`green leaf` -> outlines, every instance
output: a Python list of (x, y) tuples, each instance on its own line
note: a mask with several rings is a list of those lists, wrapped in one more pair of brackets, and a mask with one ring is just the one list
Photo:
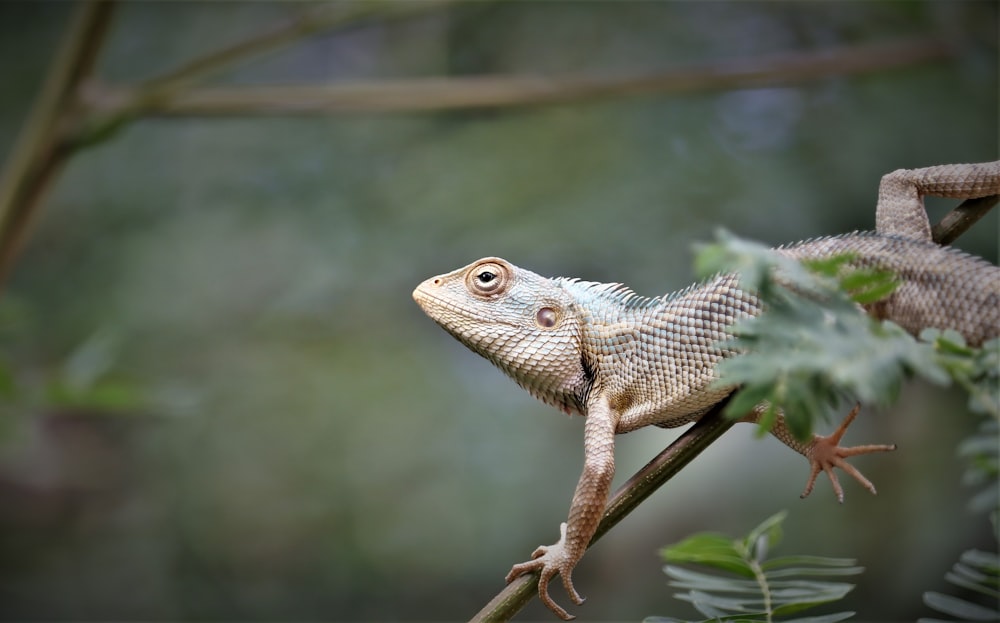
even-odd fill
[(803, 260), (802, 263), (808, 270), (816, 274), (828, 277), (836, 277), (849, 264), (859, 259), (857, 253), (848, 251), (844, 253), (839, 254), (825, 258), (811, 258)]
[(855, 612), (851, 611), (845, 611), (847, 612), (842, 612), (825, 615), (810, 617), (798, 618), (796, 619), (797, 623), (836, 623), (840, 621), (846, 620), (854, 616)]
[[(968, 591), (971, 595), (969, 599), (964, 599), (930, 591), (923, 593), (924, 603), (935, 610), (963, 621), (1000, 621), (1000, 611), (997, 606), (1000, 601), (1000, 556), (996, 552), (977, 550), (968, 550), (962, 554), (959, 561), (944, 577), (952, 584)], [(994, 480), (993, 489), (997, 485)]]
[(766, 614), (754, 601), (740, 598), (723, 596), (719, 594), (693, 590), (686, 594), (677, 596), (679, 599), (690, 601), (699, 612), (710, 618), (719, 618), (733, 613), (747, 615)]
[(923, 600), (926, 605), (942, 613), (953, 616), (962, 621), (995, 621), (1000, 617), (1000, 613), (994, 608), (984, 607), (958, 598), (943, 594), (929, 591), (924, 593)]
[(0, 399), (6, 400), (10, 400), (14, 398), (18, 391), (17, 385), (14, 374), (9, 364), (5, 361), (0, 361)]
[(753, 556), (755, 561), (759, 563), (766, 559), (767, 553), (770, 548), (779, 544), (782, 537), (781, 525), (787, 516), (787, 511), (783, 510), (766, 519), (751, 531), (744, 540), (744, 551), (749, 553)]
[[(677, 544), (663, 549), (662, 554), (667, 561), (698, 565), (697, 571), (671, 564), (664, 567), (671, 587), (682, 590), (674, 598), (691, 603), (707, 620), (724, 621), (783, 621), (798, 620), (841, 621), (854, 613), (840, 613), (804, 619), (791, 619), (791, 615), (840, 599), (854, 587), (850, 584), (816, 579), (826, 576), (847, 576), (861, 572), (854, 560), (813, 556), (790, 556), (769, 559), (769, 552), (780, 544), (786, 512), (782, 511), (766, 519), (741, 538), (732, 539), (716, 533), (703, 533), (691, 536)], [(646, 619), (666, 621), (676, 619)]]
[(896, 290), (901, 283), (891, 271), (879, 270), (867, 268), (860, 268), (846, 274), (840, 279), (840, 286), (841, 290), (848, 293), (853, 301), (860, 304), (871, 304), (883, 299)]
[(782, 568), (768, 572), (767, 577), (774, 579), (785, 577), (798, 577), (807, 574), (813, 576), (844, 576), (857, 575), (864, 571), (864, 568), (853, 564), (851, 566), (839, 567), (824, 567), (820, 566), (806, 567), (790, 567)]
[(960, 560), (963, 563), (989, 572), (995, 575), (1000, 574), (1000, 557), (997, 553), (978, 550), (968, 550), (961, 555)]
[[(741, 578), (723, 577), (672, 565), (668, 565), (663, 568), (665, 573), (675, 581), (670, 584), (676, 587), (707, 590), (717, 590), (724, 589), (732, 592), (751, 591), (756, 592), (756, 584), (751, 580), (746, 580)], [(724, 560), (713, 563), (702, 563), (728, 571), (733, 571), (726, 567)]]
[(140, 407), (142, 403), (142, 395), (138, 388), (129, 383), (111, 380), (104, 380), (90, 387), (81, 388), (58, 381), (52, 381), (46, 389), (45, 396), (49, 404), (65, 407), (97, 409), (103, 410), (120, 411), (130, 410)]
[[(772, 559), (761, 565), (765, 570), (775, 568), (789, 567), (795, 565), (814, 567), (818, 566), (850, 568), (856, 564), (856, 560), (849, 558), (837, 558), (803, 555), (796, 556), (787, 556)], [(862, 569), (857, 568), (859, 573)]]
[(710, 533), (702, 533), (691, 537), (681, 542), (661, 550), (661, 556), (668, 562), (700, 563), (725, 569), (732, 572), (752, 577), (752, 571), (734, 545), (733, 541), (721, 535)]

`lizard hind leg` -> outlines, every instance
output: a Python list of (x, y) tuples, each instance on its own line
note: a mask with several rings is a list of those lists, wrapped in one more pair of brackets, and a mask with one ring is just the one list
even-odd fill
[(1000, 194), (1000, 161), (983, 163), (942, 165), (910, 170), (900, 169), (886, 175), (881, 180), (876, 211), (876, 231), (881, 234), (895, 235), (928, 242), (932, 241), (930, 224), (922, 197), (928, 195), (960, 199), (971, 199)]

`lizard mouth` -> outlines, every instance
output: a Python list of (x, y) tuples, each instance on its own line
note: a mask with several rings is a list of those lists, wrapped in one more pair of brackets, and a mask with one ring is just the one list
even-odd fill
[(414, 300), (426, 314), (434, 318), (437, 311), (447, 309), (460, 312), (464, 315), (469, 315), (465, 311), (442, 298), (435, 295), (433, 289), (439, 286), (436, 283), (437, 278), (431, 278), (419, 284), (413, 291), (412, 296)]
[[(478, 322), (483, 322), (482, 311), (459, 304), (449, 298), (438, 296), (435, 291), (439, 286), (438, 276), (426, 280), (417, 286), (412, 293), (412, 297), (425, 314), (448, 331), (452, 332), (446, 323), (447, 316), (459, 315), (463, 318)], [(518, 325), (514, 322), (497, 318), (490, 320), (490, 324), (504, 325), (516, 328)]]
[(437, 278), (431, 278), (419, 284), (412, 294), (414, 300), (426, 314), (437, 322), (441, 323), (440, 317), (447, 314), (457, 314), (470, 319), (476, 318), (474, 312), (443, 297), (437, 296), (433, 290), (439, 286), (436, 282)]

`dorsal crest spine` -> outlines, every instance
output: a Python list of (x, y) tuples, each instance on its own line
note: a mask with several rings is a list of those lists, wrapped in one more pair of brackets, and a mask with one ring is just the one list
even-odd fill
[(683, 289), (659, 296), (652, 297), (639, 295), (626, 285), (616, 282), (609, 283), (585, 281), (575, 278), (555, 278), (555, 282), (575, 295), (618, 305), (625, 309), (647, 309), (654, 308), (681, 297), (704, 285), (705, 282), (694, 283)]

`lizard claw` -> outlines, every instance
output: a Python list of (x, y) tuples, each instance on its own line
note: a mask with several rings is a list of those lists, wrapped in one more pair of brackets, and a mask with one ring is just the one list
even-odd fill
[(514, 565), (506, 577), (506, 582), (509, 583), (518, 577), (528, 573), (537, 572), (539, 576), (538, 585), (538, 591), (539, 597), (543, 604), (563, 620), (571, 620), (575, 618), (553, 600), (548, 593), (548, 586), (550, 581), (558, 572), (561, 576), (563, 585), (573, 602), (577, 605), (582, 605), (585, 599), (578, 594), (572, 583), (572, 572), (575, 562), (570, 561), (563, 548), (566, 534), (567, 525), (564, 521), (560, 527), (561, 536), (558, 543), (548, 546), (540, 546), (531, 554), (531, 560)]
[(856, 404), (838, 428), (829, 436), (816, 435), (806, 452), (806, 456), (810, 463), (811, 471), (805, 489), (801, 495), (802, 499), (810, 494), (820, 471), (824, 471), (830, 480), (839, 502), (843, 503), (844, 494), (833, 467), (839, 467), (872, 493), (877, 494), (874, 485), (855, 468), (844, 460), (849, 457), (869, 453), (891, 451), (896, 449), (896, 445), (876, 444), (842, 448), (839, 444), (842, 437), (860, 410), (860, 404)]

